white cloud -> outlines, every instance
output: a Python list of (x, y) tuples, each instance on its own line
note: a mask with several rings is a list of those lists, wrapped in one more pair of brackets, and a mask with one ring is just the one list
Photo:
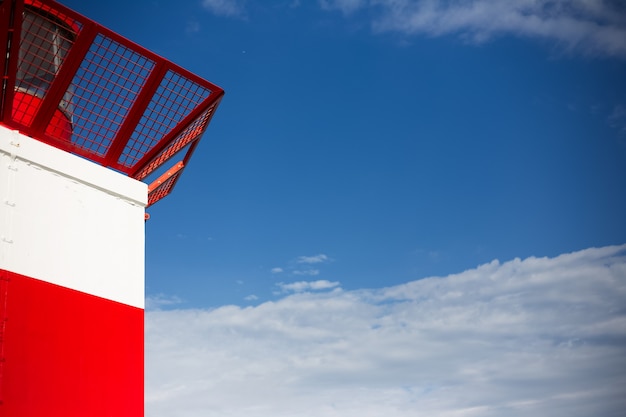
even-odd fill
[(379, 31), (391, 31), (409, 34), (423, 34), (429, 36), (440, 36), (450, 34), (457, 34), (470, 41), (481, 42), (498, 35), (508, 34), (549, 39), (555, 41), (567, 50), (580, 50), (587, 53), (626, 57), (626, 4), (617, 1), (603, 0), (454, 0), (446, 1), (422, 0), (322, 0), (319, 5), (324, 9), (336, 9), (348, 14), (360, 9), (371, 9), (376, 17), (373, 23), (374, 28)]
[(204, 8), (208, 10), (215, 15), (231, 17), (243, 17), (245, 14), (245, 9), (243, 1), (237, 0), (202, 0), (202, 4)]
[(257, 296), (253, 294), (249, 295), (244, 298), (246, 301), (253, 301), (258, 300), (258, 296)]
[(319, 280), (315, 281), (303, 281), (285, 284), (286, 283), (279, 283), (277, 284), (283, 292), (301, 292), (311, 290), (321, 290), (334, 288), (339, 286), (341, 284), (338, 282), (332, 282), (325, 280)]
[(153, 295), (146, 296), (145, 301), (145, 309), (147, 310), (158, 309), (165, 306), (169, 306), (176, 305), (182, 303), (182, 299), (176, 296), (167, 296), (163, 294), (157, 294)]
[[(146, 417), (244, 416), (249, 417), (322, 416), (363, 417), (387, 415), (397, 417), (500, 416), (605, 417), (622, 415), (626, 403), (622, 390), (626, 383), (626, 245), (581, 251), (552, 258), (517, 259), (503, 263), (495, 261), (461, 273), (441, 278), (428, 278), (388, 288), (356, 291), (301, 292), (253, 307), (226, 306), (211, 310), (150, 311), (146, 313)], [(319, 281), (300, 285), (302, 289), (337, 284)]]
[(276, 268), (272, 268), (271, 271), (273, 273), (282, 273), (283, 271), (283, 269), (279, 267), (274, 267)]
[(310, 256), (301, 256), (297, 258), (296, 262), (300, 264), (312, 264), (321, 263), (329, 261), (329, 259), (327, 255), (323, 254), (318, 254), (320, 255)]
[(298, 275), (315, 276), (319, 275), (320, 271), (316, 269), (308, 269), (306, 270), (294, 270), (293, 273), (294, 275)]

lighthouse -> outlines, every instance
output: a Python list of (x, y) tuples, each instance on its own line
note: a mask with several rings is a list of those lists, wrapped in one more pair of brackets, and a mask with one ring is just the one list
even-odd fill
[(144, 278), (146, 209), (169, 194), (181, 176), (223, 97), (222, 89), (52, 0), (0, 0), (0, 70), (2, 74), (0, 105), (0, 417), (110, 417), (141, 417), (144, 411)]

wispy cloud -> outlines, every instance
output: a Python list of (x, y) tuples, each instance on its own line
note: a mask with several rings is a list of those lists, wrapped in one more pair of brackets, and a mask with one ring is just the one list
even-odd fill
[[(330, 262), (331, 260), (326, 254), (320, 254), (312, 256), (300, 256), (290, 262), (287, 270), (289, 274), (297, 276), (316, 276), (320, 274), (320, 270), (312, 266)], [(275, 267), (270, 270), (274, 274), (282, 273), (286, 271), (281, 267)]]
[(236, 17), (245, 17), (245, 9), (244, 0), (202, 0), (203, 7), (212, 13), (219, 16)]
[(279, 283), (277, 284), (283, 292), (302, 292), (312, 290), (316, 291), (330, 289), (338, 287), (341, 284), (338, 282), (332, 282), (325, 280), (318, 280), (316, 281), (303, 281), (291, 283)]
[(152, 310), (174, 305), (180, 304), (184, 301), (182, 299), (176, 296), (167, 296), (163, 294), (156, 294), (152, 295), (146, 296), (145, 302), (145, 306), (146, 310)]
[(307, 269), (305, 270), (294, 270), (293, 273), (295, 275), (316, 276), (320, 274), (320, 271), (316, 269)]
[(352, 13), (368, 4), (368, 2), (364, 0), (319, 0), (320, 7), (325, 10), (331, 10), (336, 9), (340, 10), (344, 13), (348, 14)]
[(626, 107), (620, 104), (621, 105), (616, 105), (613, 109), (611, 113), (608, 117), (608, 121), (610, 126), (618, 130), (619, 134), (626, 137)]
[(626, 370), (623, 365), (626, 349), (626, 245), (581, 251), (552, 258), (530, 258), (502, 263), (495, 261), (449, 277), (424, 279), (384, 289), (345, 291), (303, 292), (306, 288), (335, 286), (327, 282), (288, 284), (297, 293), (253, 307), (226, 306), (211, 310), (150, 311), (146, 315), (146, 414), (152, 417), (179, 416), (281, 417), (286, 416), (382, 416), (406, 417), (420, 415), (441, 417), (464, 416), (528, 416), (575, 417), (621, 415), (626, 406), (623, 388), (626, 384)]
[(188, 34), (194, 34), (200, 32), (201, 28), (200, 24), (198, 21), (194, 20), (189, 20), (191, 21), (188, 21), (184, 31)]
[(329, 261), (329, 259), (327, 255), (323, 254), (318, 254), (320, 255), (310, 256), (301, 256), (297, 258), (296, 263), (303, 264), (312, 264), (323, 263)]
[(471, 42), (483, 42), (496, 36), (510, 34), (519, 36), (548, 39), (554, 41), (565, 50), (626, 58), (626, 4), (618, 1), (604, 0), (454, 0), (447, 1), (424, 0), (320, 0), (320, 6), (327, 10), (339, 10), (346, 14), (350, 14), (362, 9), (369, 9), (374, 17), (372, 24), (375, 30), (398, 32), (411, 35), (422, 34), (427, 36), (458, 35)]

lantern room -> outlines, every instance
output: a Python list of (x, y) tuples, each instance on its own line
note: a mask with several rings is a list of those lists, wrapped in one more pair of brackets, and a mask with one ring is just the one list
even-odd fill
[[(27, 125), (31, 124), (51, 83), (58, 72), (76, 36), (77, 28), (71, 19), (57, 16), (46, 11), (47, 7), (35, 0), (27, 0), (24, 5), (18, 61), (12, 110), (12, 118), (18, 122)], [(49, 123), (49, 134), (56, 139), (64, 141), (71, 141), (72, 127), (71, 89), (62, 98)]]

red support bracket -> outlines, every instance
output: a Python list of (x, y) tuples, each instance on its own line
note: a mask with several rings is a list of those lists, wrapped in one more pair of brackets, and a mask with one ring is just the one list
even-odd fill
[(162, 185), (181, 170), (185, 167), (182, 161), (181, 161), (168, 170), (148, 186), (148, 193), (150, 193)]

